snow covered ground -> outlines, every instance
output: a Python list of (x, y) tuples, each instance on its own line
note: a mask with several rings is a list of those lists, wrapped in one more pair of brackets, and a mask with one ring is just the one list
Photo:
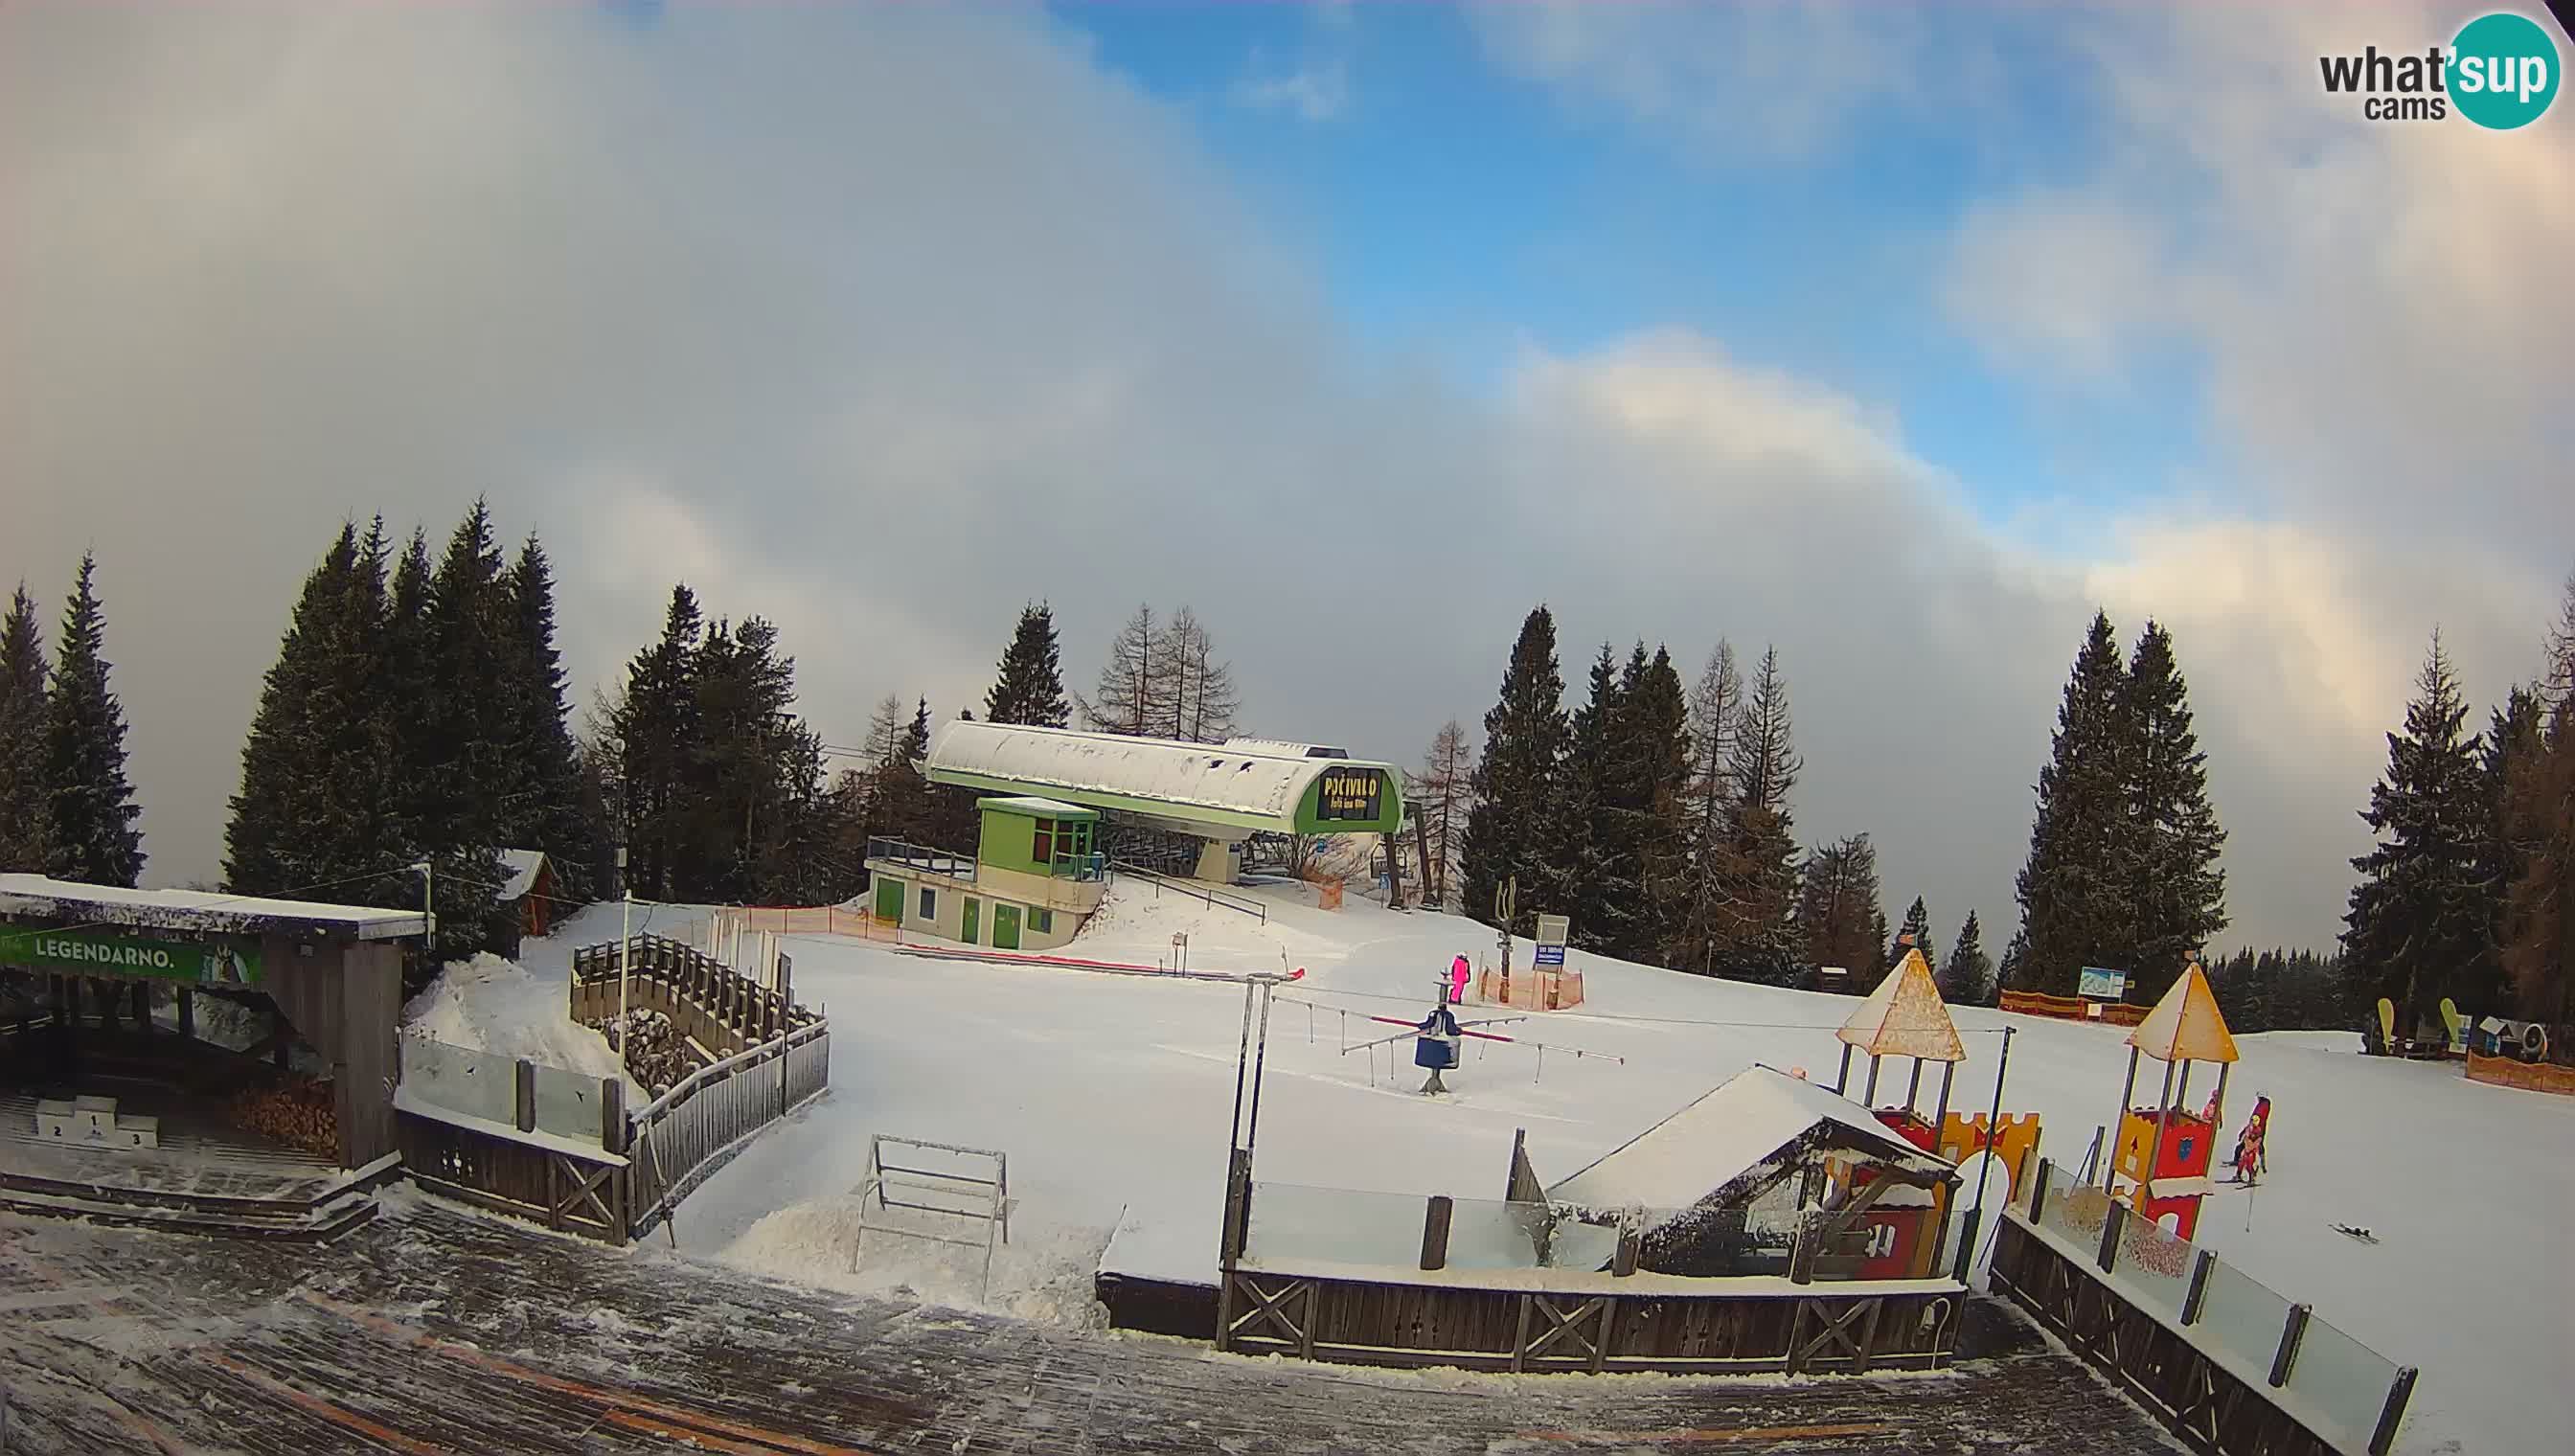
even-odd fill
[[(680, 1247), (755, 1270), (847, 1289), (906, 1289), (924, 1297), (1076, 1325), (1096, 1322), (1088, 1281), (1115, 1230), (1121, 1268), (1212, 1279), (1243, 992), (1237, 985), (925, 960), (880, 944), (793, 936), (799, 999), (828, 1010), (835, 1031), (830, 1094), (758, 1140), (677, 1210)], [(1717, 981), (1575, 954), (1588, 995), (1583, 1006), (1493, 1028), (1552, 1048), (1470, 1041), (1448, 1098), (1422, 1099), (1406, 1041), (1365, 1054), (1340, 1048), (1395, 1030), (1366, 1016), (1418, 1017), (1451, 956), (1490, 957), (1492, 933), (1458, 917), (1387, 911), (1352, 894), (1336, 912), (1314, 908), (1310, 886), (1260, 889), (1270, 921), (1122, 885), (1072, 953), (1155, 964), (1186, 931), (1193, 970), (1307, 970), (1303, 983), (1280, 991), (1273, 1013), (1257, 1177), (1282, 1182), (1490, 1199), (1502, 1195), (1513, 1128), (1523, 1128), (1540, 1178), (1558, 1180), (1756, 1060), (1830, 1082), (1850, 998)], [(2221, 1186), (2200, 1221), (2201, 1242), (2393, 1360), (2424, 1367), (2400, 1448), (2411, 1453), (2561, 1450), (2569, 1324), (2557, 1234), (2575, 1198), (2575, 1101), (2466, 1082), (2454, 1066), (2363, 1058), (2340, 1032), (2248, 1035), (2229, 1084), (2227, 1142), (2257, 1093), (2273, 1098), (2271, 1174), (2255, 1192)], [(1018, 1211), (988, 1299), (977, 1298), (981, 1255), (870, 1238), (865, 1266), (849, 1270), (857, 1187), (874, 1131), (1006, 1150)], [(2115, 1110), (2126, 1057), (2118, 1029), (1962, 1009), (1956, 1014), (1967, 1048), (1952, 1107), (1988, 1108), (2003, 1025), (2014, 1026), (2004, 1110), (2042, 1113), (2045, 1152), (2072, 1161)], [(617, 906), (598, 907), (527, 947), (524, 962), (556, 1006), (572, 945), (616, 935)], [(2381, 1242), (2367, 1246), (2331, 1231), (2333, 1222), (2368, 1226)]]

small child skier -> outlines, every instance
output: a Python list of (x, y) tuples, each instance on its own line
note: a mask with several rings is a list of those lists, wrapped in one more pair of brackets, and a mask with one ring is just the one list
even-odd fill
[(1462, 1003), (1463, 993), (1471, 977), (1471, 971), (1467, 957), (1461, 954), (1454, 957), (1449, 973), (1450, 987), (1450, 1003)]
[(2255, 1105), (2239, 1135), (2232, 1160), (2236, 1173), (2227, 1181), (2249, 1185), (2258, 1184), (2258, 1175), (2268, 1167), (2265, 1149), (2270, 1101), (2266, 1094), (2257, 1096)]

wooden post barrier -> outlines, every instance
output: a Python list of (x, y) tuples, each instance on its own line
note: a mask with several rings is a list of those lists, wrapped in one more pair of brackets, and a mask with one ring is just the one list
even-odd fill
[(1425, 1271), (1444, 1268), (1453, 1214), (1453, 1199), (1448, 1195), (1430, 1195), (1427, 1200), (1418, 1267)]
[(531, 1060), (522, 1058), (515, 1061), (515, 1124), (521, 1132), (533, 1132), (536, 1127), (536, 1064)]
[(2269, 1376), (2269, 1384), (2275, 1388), (2284, 1386), (2293, 1369), (2304, 1331), (2311, 1315), (2311, 1305), (2295, 1304), (2290, 1307)]

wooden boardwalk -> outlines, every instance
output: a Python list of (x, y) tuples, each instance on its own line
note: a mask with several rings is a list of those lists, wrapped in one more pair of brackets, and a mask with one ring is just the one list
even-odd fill
[(2028, 1327), (1979, 1304), (1984, 1354), (1942, 1374), (1776, 1380), (1388, 1372), (1236, 1357), (1170, 1338), (1075, 1331), (898, 1302), (832, 1296), (641, 1248), (619, 1253), (399, 1195), (382, 1219), (320, 1250), (0, 1217), (0, 1382), (8, 1389), (10, 1452), (495, 1453), (714, 1452), (830, 1456), (840, 1453), (1494, 1453), (1596, 1451), (2118, 1453), (2172, 1451), (2153, 1422)]

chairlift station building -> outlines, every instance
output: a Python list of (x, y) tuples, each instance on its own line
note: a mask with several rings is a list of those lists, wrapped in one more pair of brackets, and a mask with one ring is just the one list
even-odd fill
[(1216, 744), (1038, 727), (957, 721), (938, 728), (919, 767), (928, 780), (982, 792), (979, 843), (973, 852), (877, 840), (868, 856), (877, 917), (950, 939), (1007, 950), (1044, 950), (1067, 943), (1098, 907), (1113, 863), (1105, 842), (1113, 822), (1195, 840), (1199, 847), (1189, 877), (1223, 885), (1241, 875), (1244, 843), (1254, 835), (1394, 834), (1402, 827), (1401, 785), (1391, 764), (1350, 758), (1340, 747), (1240, 737)]

